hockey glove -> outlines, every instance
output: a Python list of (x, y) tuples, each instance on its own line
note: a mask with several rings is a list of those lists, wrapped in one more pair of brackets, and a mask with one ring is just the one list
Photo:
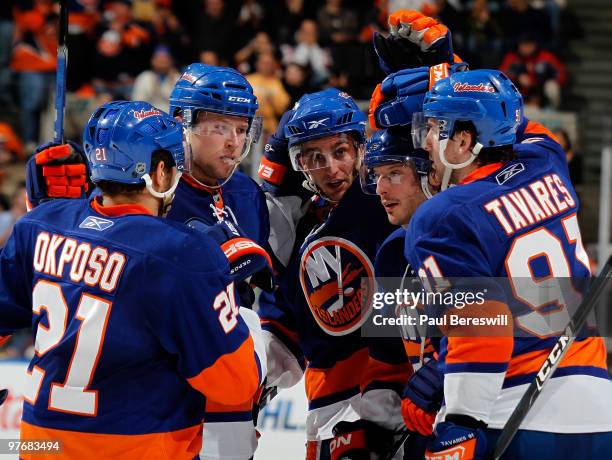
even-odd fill
[(204, 233), (217, 242), (227, 257), (230, 267), (230, 275), (235, 282), (245, 281), (256, 274), (260, 280), (266, 278), (267, 282), (257, 285), (270, 293), (274, 287), (272, 271), (272, 264), (269, 254), (259, 245), (245, 236), (243, 232), (235, 225), (227, 220), (221, 221), (212, 226), (197, 218), (193, 218), (186, 222), (188, 226)]
[(438, 370), (436, 360), (431, 359), (410, 377), (404, 389), (402, 401), (402, 415), (405, 423), (408, 429), (426, 436), (431, 434), (433, 430), (433, 426), (437, 412), (440, 408), (442, 403), (444, 385), (442, 373)]
[(353, 422), (342, 421), (336, 424), (333, 429), (334, 437), (330, 444), (330, 454), (332, 460), (370, 460), (372, 453), (382, 456), (388, 452), (392, 447), (393, 443), (394, 433), (370, 421), (361, 419)]
[(379, 64), (382, 70), (388, 74), (404, 69), (426, 66), (431, 66), (441, 63), (450, 63), (460, 59), (453, 55), (451, 34), (447, 27), (433, 19), (417, 11), (409, 10), (399, 10), (389, 16), (388, 20), (390, 33), (389, 37), (376, 33), (373, 42), (375, 51), (379, 59)]
[(485, 460), (487, 451), (487, 440), (484, 431), (487, 425), (471, 417), (462, 415), (448, 414), (445, 422), (440, 423), (436, 428), (433, 440), (429, 442), (425, 454), (425, 460), (431, 460), (443, 458), (455, 458), (461, 460)]
[(32, 157), (28, 161), (26, 167), (26, 187), (28, 199), (32, 208), (45, 201), (55, 198), (84, 198), (89, 189), (88, 179), (89, 175), (87, 161), (81, 146), (69, 140), (68, 143), (59, 145), (55, 143), (49, 143), (39, 146)]

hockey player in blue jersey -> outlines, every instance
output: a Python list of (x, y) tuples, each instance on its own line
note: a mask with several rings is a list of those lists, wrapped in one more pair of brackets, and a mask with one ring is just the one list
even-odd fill
[[(569, 178), (564, 152), (547, 130), (523, 118), (522, 98), (508, 78), (499, 71), (480, 70), (457, 73), (440, 81), (428, 92), (423, 107), (427, 124), (424, 148), (430, 153), (436, 177), (442, 192), (423, 204), (413, 216), (406, 235), (405, 255), (426, 285), (436, 280), (456, 277), (507, 278), (513, 290), (486, 295), (487, 311), (514, 311), (514, 324), (489, 333), (495, 337), (461, 337), (445, 333), (440, 342), (438, 368), (443, 375), (444, 404), (437, 416), (433, 441), (429, 444), (426, 458), (447, 458), (457, 454), (466, 459), (486, 459), (510, 414), (569, 320), (567, 308), (542, 311), (547, 304), (565, 305), (577, 292), (573, 290), (542, 289), (542, 280), (549, 278), (571, 278), (573, 282), (590, 277), (590, 264), (582, 243), (577, 218), (578, 201)], [(503, 459), (549, 459), (606, 458), (612, 450), (612, 388), (607, 372), (605, 347), (601, 337), (582, 336), (577, 339), (525, 419)], [(515, 145), (517, 130), (522, 141)], [(511, 330), (522, 330), (520, 338)]]
[[(29, 367), (21, 433), (21, 439), (59, 441), (63, 459), (194, 459), (201, 448), (205, 396), (229, 405), (250, 401), (265, 375), (265, 356), (257, 344), (258, 315), (238, 308), (236, 291), (227, 258), (215, 240), (182, 224), (157, 217), (166, 214), (180, 177), (186, 170), (182, 124), (145, 102), (109, 102), (95, 111), (85, 129), (85, 152), (91, 165), (91, 177), (101, 194), (91, 199), (56, 200), (40, 205), (19, 221), (0, 257), (0, 342), (19, 328), (34, 326), (35, 355)], [(22, 451), (21, 458), (31, 458), (31, 454)]]
[[(327, 201), (328, 216), (303, 241), (298, 243), (289, 260), (285, 275), (279, 279), (279, 290), (272, 295), (260, 296), (260, 313), (270, 352), (269, 384), (291, 384), (298, 380), (290, 372), (301, 373), (298, 364), (304, 355), (307, 363), (305, 372), (306, 390), (309, 406), (307, 421), (307, 458), (330, 459), (330, 443), (333, 437), (332, 428), (340, 420), (352, 421), (359, 418), (360, 387), (368, 361), (367, 342), (360, 334), (360, 326), (368, 315), (362, 308), (361, 295), (372, 295), (373, 260), (378, 247), (393, 229), (377, 199), (362, 192), (357, 179), (360, 160), (363, 154), (366, 117), (348, 95), (332, 88), (303, 96), (283, 129), (288, 142), (289, 158), (292, 169), (302, 174), (305, 187)], [(362, 288), (361, 278), (369, 279)]]
[[(168, 215), (169, 219), (181, 222), (192, 221), (191, 225), (212, 225), (226, 219), (240, 227), (244, 235), (262, 247), (266, 247), (269, 233), (269, 222), (264, 194), (253, 180), (236, 169), (256, 141), (262, 120), (255, 116), (258, 104), (251, 86), (241, 74), (233, 69), (192, 63), (181, 76), (170, 97), (170, 110), (172, 115), (183, 121), (186, 133), (186, 147), (192, 157), (191, 171), (181, 177), (176, 190), (176, 197)], [(252, 419), (252, 411), (248, 404), (228, 408), (218, 407), (214, 401), (208, 401), (208, 406), (211, 411), (205, 425), (203, 456), (208, 459), (235, 458), (248, 458), (252, 456), (258, 442)], [(44, 148), (29, 163), (39, 163), (38, 168), (29, 167), (30, 177), (42, 182), (30, 196), (34, 204), (48, 196), (78, 196), (82, 190), (77, 184), (86, 184), (84, 166), (71, 164), (79, 157), (67, 145)], [(252, 290), (245, 281), (238, 284), (242, 305), (252, 304), (254, 297)], [(269, 280), (264, 280), (267, 284), (262, 287), (269, 288)]]

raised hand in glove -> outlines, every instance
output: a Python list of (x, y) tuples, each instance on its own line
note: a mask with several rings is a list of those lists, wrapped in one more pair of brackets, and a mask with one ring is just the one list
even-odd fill
[(431, 434), (433, 430), (433, 426), (437, 412), (441, 406), (443, 398), (443, 374), (438, 370), (436, 360), (431, 359), (410, 377), (404, 389), (402, 400), (402, 416), (408, 429), (426, 436)]
[(87, 161), (81, 146), (69, 140), (67, 144), (46, 143), (38, 147), (26, 164), (26, 187), (28, 199), (32, 208), (45, 201), (54, 198), (78, 198), (85, 197), (89, 189), (88, 179), (89, 175)]
[(431, 66), (442, 63), (449, 63), (461, 61), (458, 57), (454, 56), (452, 50), (452, 36), (448, 28), (434, 19), (414, 10), (399, 10), (388, 17), (390, 36), (386, 37), (380, 34), (374, 34), (374, 47), (379, 59), (380, 68), (387, 74), (404, 69), (425, 66)]
[(428, 443), (425, 455), (426, 460), (448, 459), (450, 458), (460, 460), (485, 460), (487, 452), (487, 440), (484, 431), (486, 424), (471, 417), (463, 415), (448, 414), (445, 421), (439, 424), (436, 428), (433, 439)]

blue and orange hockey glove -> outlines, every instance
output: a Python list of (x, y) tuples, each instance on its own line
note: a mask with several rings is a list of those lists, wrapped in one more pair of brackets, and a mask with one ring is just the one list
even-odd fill
[[(249, 280), (258, 287), (269, 292), (274, 290), (274, 281), (272, 273), (272, 261), (267, 251), (255, 242), (244, 236), (243, 232), (234, 224), (226, 220), (210, 225), (198, 218), (193, 218), (185, 223), (190, 227), (207, 235), (217, 242), (227, 258), (230, 266), (230, 276), (236, 283)], [(244, 293), (240, 292), (241, 300)]]
[(442, 404), (444, 387), (443, 376), (437, 366), (436, 360), (430, 359), (410, 377), (404, 389), (401, 408), (404, 422), (410, 431), (417, 432), (425, 436), (432, 434), (435, 417)]
[(386, 37), (378, 33), (374, 35), (374, 48), (378, 56), (381, 69), (388, 74), (404, 69), (425, 66), (431, 66), (441, 63), (449, 63), (461, 61), (453, 53), (451, 33), (448, 28), (434, 19), (414, 10), (399, 10), (389, 16), (388, 20), (390, 36)]
[(84, 198), (89, 190), (89, 177), (87, 161), (81, 146), (69, 140), (68, 143), (59, 145), (54, 143), (49, 143), (39, 146), (26, 164), (26, 188), (30, 209), (45, 201), (55, 198)]
[(484, 430), (486, 424), (471, 417), (463, 415), (448, 414), (445, 421), (437, 425), (433, 439), (428, 443), (425, 455), (426, 460), (448, 459), (467, 460), (485, 460), (487, 452), (487, 440)]

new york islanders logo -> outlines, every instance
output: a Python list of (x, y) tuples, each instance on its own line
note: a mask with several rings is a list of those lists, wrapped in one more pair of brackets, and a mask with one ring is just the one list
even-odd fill
[(348, 240), (336, 237), (324, 237), (311, 243), (302, 254), (300, 265), (300, 282), (311, 312), (318, 325), (328, 334), (336, 336), (346, 335), (358, 329), (366, 320), (371, 310), (373, 295), (375, 291), (374, 271), (372, 264), (368, 258), (358, 247)]
[(142, 109), (139, 111), (134, 111), (133, 114), (135, 119), (141, 120), (146, 118), (150, 116), (161, 115), (163, 114), (158, 110), (154, 109), (145, 111), (146, 110)]

